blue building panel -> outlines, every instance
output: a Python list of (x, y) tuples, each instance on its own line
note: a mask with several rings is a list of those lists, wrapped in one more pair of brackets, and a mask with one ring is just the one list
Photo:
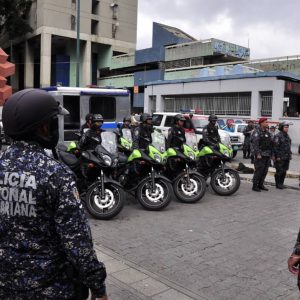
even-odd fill
[(164, 78), (164, 71), (158, 69), (156, 70), (143, 71), (135, 72), (134, 77), (134, 85), (136, 86), (140, 86), (145, 85), (145, 82), (161, 80), (165, 79)]
[(139, 50), (136, 51), (135, 56), (135, 64), (137, 65), (149, 63), (154, 62), (164, 61), (165, 59), (165, 48), (163, 47), (159, 47), (161, 48), (150, 48)]
[(144, 93), (137, 93), (139, 94), (134, 94), (133, 105), (133, 107), (144, 107)]

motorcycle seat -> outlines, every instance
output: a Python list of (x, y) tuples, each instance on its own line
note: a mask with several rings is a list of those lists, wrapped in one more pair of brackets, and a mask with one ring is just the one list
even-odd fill
[(70, 153), (62, 151), (61, 152), (60, 150), (59, 155), (62, 161), (63, 162), (67, 165), (72, 169), (74, 169), (79, 163), (79, 159), (74, 155)]

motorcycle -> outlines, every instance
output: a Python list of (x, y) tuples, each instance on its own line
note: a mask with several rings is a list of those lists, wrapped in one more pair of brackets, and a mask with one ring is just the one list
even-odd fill
[[(154, 131), (151, 136), (152, 142), (145, 150), (139, 149), (134, 149), (130, 155), (129, 155), (127, 160), (123, 159), (119, 163), (119, 173), (117, 177), (123, 185), (124, 189), (130, 193), (135, 195), (139, 202), (145, 209), (154, 211), (163, 209), (168, 206), (171, 200), (172, 187), (169, 180), (161, 174), (166, 162), (165, 149), (165, 138), (163, 134), (157, 131)], [(122, 152), (126, 153), (126, 150), (129, 150), (129, 146), (132, 145), (131, 133), (129, 129), (123, 129), (123, 138), (128, 141), (127, 148)], [(127, 144), (123, 142), (123, 146)]]
[(210, 146), (201, 145), (198, 154), (199, 160), (197, 166), (198, 172), (202, 174), (206, 180), (210, 177), (210, 184), (213, 190), (218, 194), (224, 196), (228, 196), (233, 194), (239, 189), (240, 185), (240, 177), (237, 171), (232, 169), (225, 164), (232, 159), (233, 153), (232, 149), (229, 148), (220, 142), (218, 148)]
[(185, 134), (186, 141), (183, 144), (181, 148), (169, 148), (167, 151), (167, 168), (166, 173), (167, 177), (172, 180), (174, 193), (181, 202), (190, 203), (194, 203), (200, 200), (204, 196), (206, 188), (206, 183), (204, 178), (201, 174), (197, 172), (196, 165), (198, 157), (197, 138), (195, 133), (190, 132)]
[(87, 150), (82, 152), (79, 158), (74, 155), (70, 146), (64, 152), (60, 147), (58, 152), (60, 159), (72, 169), (77, 176), (78, 186), (81, 197), (85, 203), (87, 209), (90, 214), (97, 219), (102, 220), (107, 220), (112, 218), (119, 214), (124, 205), (125, 195), (123, 188), (120, 183), (114, 180), (111, 175), (118, 165), (118, 158), (117, 143), (115, 134), (111, 132), (101, 132), (101, 142), (95, 138), (91, 138), (95, 141), (99, 143), (95, 149), (96, 150)]

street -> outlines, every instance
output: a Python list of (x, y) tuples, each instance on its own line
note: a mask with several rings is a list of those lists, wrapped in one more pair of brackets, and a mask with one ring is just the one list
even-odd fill
[(173, 201), (166, 210), (159, 212), (144, 211), (135, 200), (131, 199), (117, 218), (107, 222), (90, 219), (94, 241), (100, 258), (106, 262), (109, 275), (108, 288), (110, 299), (185, 299), (298, 299), (299, 293), (296, 284), (296, 278), (287, 271), (287, 259), (291, 252), (300, 226), (299, 199), (299, 190), (281, 190), (271, 187), (269, 192), (253, 193), (249, 182), (242, 182), (240, 189), (234, 196), (226, 198), (214, 194), (209, 188), (203, 199), (198, 203), (189, 205)]

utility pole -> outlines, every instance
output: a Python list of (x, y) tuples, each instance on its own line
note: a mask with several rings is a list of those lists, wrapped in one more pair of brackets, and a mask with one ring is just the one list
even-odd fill
[(76, 21), (77, 27), (77, 32), (76, 49), (76, 87), (79, 87), (80, 83), (80, 73), (79, 75), (80, 69), (80, 0), (76, 0), (77, 18), (77, 23)]

